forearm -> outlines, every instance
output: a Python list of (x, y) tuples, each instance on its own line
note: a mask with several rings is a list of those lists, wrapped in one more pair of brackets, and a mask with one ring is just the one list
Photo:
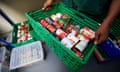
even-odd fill
[(47, 0), (45, 1), (50, 3), (51, 2), (57, 1), (55, 0)]
[(45, 0), (48, 1), (57, 1), (55, 0)]
[(57, 1), (55, 0), (45, 0), (48, 1)]
[(109, 27), (110, 27), (111, 23), (120, 11), (120, 0), (112, 0), (112, 2), (109, 9), (108, 14), (104, 21), (104, 24), (107, 24), (104, 26)]

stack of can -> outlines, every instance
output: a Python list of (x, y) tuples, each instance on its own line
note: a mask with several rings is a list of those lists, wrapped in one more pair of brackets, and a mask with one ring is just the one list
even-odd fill
[(94, 31), (93, 31), (89, 28), (87, 27), (80, 29), (80, 26), (76, 24), (74, 24), (72, 20), (67, 14), (58, 13), (51, 15), (51, 16), (44, 19), (42, 19), (40, 20), (40, 24), (45, 28), (51, 33), (59, 40), (60, 40), (62, 44), (66, 46), (66, 47), (74, 52), (78, 57), (83, 58), (84, 56), (82, 53), (85, 49), (87, 45), (94, 37), (95, 36)]
[(28, 31), (28, 24), (26, 23), (22, 23), (18, 26), (17, 35), (17, 41), (18, 43), (23, 42), (27, 40), (33, 39), (32, 38)]

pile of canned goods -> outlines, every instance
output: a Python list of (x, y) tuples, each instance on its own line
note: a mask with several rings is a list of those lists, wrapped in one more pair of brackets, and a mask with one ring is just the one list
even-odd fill
[(39, 21), (41, 25), (45, 28), (59, 40), (60, 40), (60, 42), (75, 53), (78, 57), (83, 58), (84, 56), (82, 53), (85, 49), (88, 44), (95, 36), (95, 32), (93, 31), (89, 28), (88, 27), (80, 28), (80, 26), (76, 24), (75, 23), (67, 14), (57, 13), (52, 15), (51, 16), (44, 19), (42, 19)]
[(25, 23), (21, 23), (18, 27), (17, 34), (17, 41), (18, 43), (23, 42), (27, 40), (33, 39), (32, 38), (28, 31), (28, 23), (27, 22), (23, 22)]

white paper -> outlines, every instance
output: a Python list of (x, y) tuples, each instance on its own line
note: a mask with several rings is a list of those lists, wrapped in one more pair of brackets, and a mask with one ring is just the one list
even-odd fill
[(43, 49), (40, 41), (35, 41), (37, 42), (33, 42), (19, 47), (14, 48), (11, 53), (10, 66), (10, 70), (22, 67), (32, 63), (37, 62), (43, 60), (43, 56), (44, 58), (43, 53)]

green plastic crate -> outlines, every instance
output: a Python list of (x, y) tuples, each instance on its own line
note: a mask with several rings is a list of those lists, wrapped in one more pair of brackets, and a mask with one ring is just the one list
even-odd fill
[(19, 46), (30, 43), (36, 41), (33, 39), (27, 40), (23, 42), (19, 43), (17, 43), (17, 35), (18, 25), (19, 27), (21, 23), (17, 23), (13, 25), (12, 38), (12, 45), (16, 47)]
[(28, 30), (30, 34), (34, 40), (38, 40), (43, 41), (41, 37), (35, 32), (34, 31), (31, 25), (29, 25), (29, 30)]
[[(119, 18), (115, 18), (112, 23), (111, 27), (110, 28), (110, 33), (117, 37), (119, 37), (120, 35), (120, 19)], [(96, 19), (96, 21), (102, 23), (107, 15), (103, 13), (104, 14), (99, 15)]]
[[(63, 61), (65, 65), (66, 64), (69, 69), (74, 72), (78, 71), (82, 66), (86, 64), (90, 57), (92, 53), (96, 46), (96, 44), (95, 46), (93, 42), (92, 42), (88, 45), (85, 51), (83, 52), (84, 58), (83, 60), (75, 55), (72, 51), (67, 48), (57, 39), (48, 31), (39, 24), (39, 20), (43, 18), (49, 17), (52, 14), (59, 13), (57, 12), (64, 13), (65, 13), (69, 15), (76, 24), (80, 25), (81, 28), (86, 27), (86, 26), (90, 28), (95, 31), (98, 27), (99, 26), (97, 22), (89, 18), (81, 13), (78, 12), (66, 6), (62, 3), (58, 3), (49, 11), (45, 12), (41, 10), (39, 10), (31, 12), (26, 13), (27, 19), (28, 17), (29, 26), (31, 26), (32, 27), (34, 32), (44, 41), (46, 42), (46, 43), (51, 49), (62, 61), (62, 63)], [(37, 36), (35, 35), (32, 36), (37, 38)]]
[(111, 27), (109, 28), (113, 31), (110, 33), (117, 37), (120, 37), (120, 20), (116, 18), (112, 23)]

